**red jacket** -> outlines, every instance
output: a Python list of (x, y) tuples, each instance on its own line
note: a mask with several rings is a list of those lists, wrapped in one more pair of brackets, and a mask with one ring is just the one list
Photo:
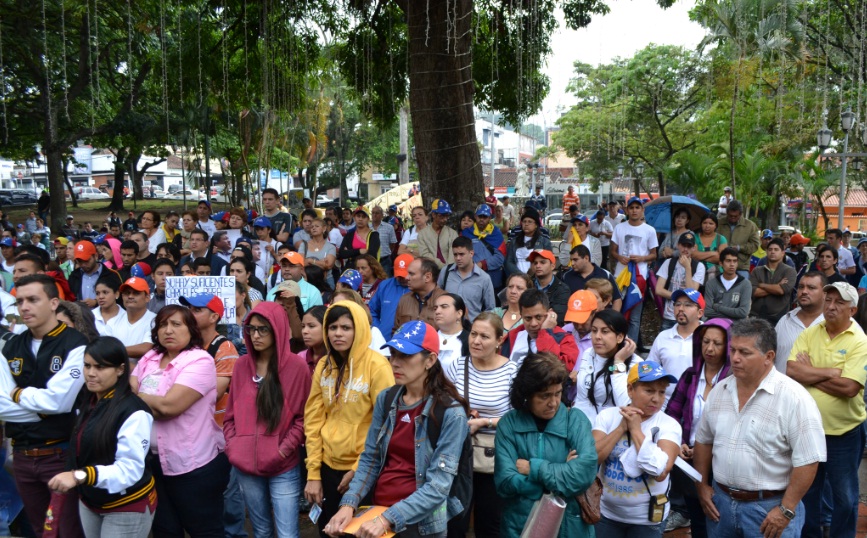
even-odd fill
[[(226, 441), (226, 453), (233, 466), (248, 474), (270, 477), (284, 473), (300, 463), (298, 450), (304, 441), (303, 415), (311, 384), (310, 371), (304, 359), (291, 352), (288, 317), (282, 307), (272, 302), (262, 302), (250, 313), (267, 318), (274, 335), (278, 362), (279, 378), (283, 395), (282, 414), (278, 425), (273, 432), (268, 433), (266, 423), (259, 419), (256, 401), (259, 390), (257, 383), (253, 381), (256, 371), (252, 342), (246, 332), (244, 336), (249, 352), (238, 359), (234, 368), (224, 420), (224, 433)], [(248, 316), (247, 322), (254, 316)]]
[[(579, 353), (578, 347), (572, 334), (559, 327), (555, 327), (552, 329), (541, 329), (538, 333), (536, 341), (537, 350), (540, 352), (549, 352), (559, 357), (560, 360), (570, 373), (574, 367)], [(526, 328), (522, 326), (519, 331), (509, 331), (508, 349), (500, 350), (503, 356), (509, 356), (516, 340), (519, 334), (526, 332)]]

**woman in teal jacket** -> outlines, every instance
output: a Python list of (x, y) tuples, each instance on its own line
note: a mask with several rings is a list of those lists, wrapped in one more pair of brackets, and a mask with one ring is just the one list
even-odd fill
[(547, 491), (560, 495), (568, 504), (559, 534), (560, 538), (595, 537), (594, 529), (582, 520), (580, 507), (575, 497), (586, 490), (593, 481), (597, 471), (597, 458), (589, 420), (580, 411), (572, 410), (561, 403), (562, 385), (568, 374), (558, 358), (548, 353), (536, 353), (526, 357), (512, 384), (510, 397), (513, 409), (501, 418), (498, 424), (494, 480), (499, 494), (504, 501), (500, 531), (503, 538), (519, 537), (535, 502)]

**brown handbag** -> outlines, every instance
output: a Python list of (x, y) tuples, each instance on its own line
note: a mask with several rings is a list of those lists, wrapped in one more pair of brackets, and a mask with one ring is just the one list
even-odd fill
[(594, 479), (594, 480), (585, 492), (577, 495), (576, 499), (580, 506), (581, 510), (581, 515), (584, 522), (590, 525), (594, 525), (601, 520), (601, 510), (600, 506), (603, 489), (603, 485), (598, 475)]

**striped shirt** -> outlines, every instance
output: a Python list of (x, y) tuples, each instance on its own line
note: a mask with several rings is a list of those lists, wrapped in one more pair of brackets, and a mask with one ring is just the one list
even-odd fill
[[(518, 371), (518, 365), (513, 361), (508, 361), (496, 369), (484, 371), (477, 370), (470, 360), (468, 371), (469, 390), (468, 392), (470, 408), (478, 412), (480, 418), (499, 418), (511, 410), (509, 395), (512, 381)], [(446, 368), (445, 374), (455, 386), (459, 394), (464, 396), (466, 392), (464, 386), (464, 370), (467, 357), (459, 357)], [(483, 428), (479, 431), (493, 433), (492, 429)]]
[(737, 389), (737, 377), (729, 377), (717, 384), (708, 396), (695, 439), (697, 443), (712, 445), (712, 464), (714, 480), (728, 487), (750, 491), (787, 489), (792, 468), (826, 461), (825, 436), (819, 411), (814, 400), (799, 383), (772, 368), (740, 412)]

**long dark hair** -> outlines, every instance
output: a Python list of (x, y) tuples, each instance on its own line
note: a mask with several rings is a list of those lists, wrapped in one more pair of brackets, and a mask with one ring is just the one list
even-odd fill
[[(342, 388), (342, 380), (347, 362), (349, 357), (344, 357), (340, 352), (336, 350), (327, 341), (327, 346), (328, 352), (326, 365), (327, 371), (326, 375), (330, 375), (333, 368), (337, 368), (338, 374), (335, 384), (334, 391), (334, 397), (337, 398)], [(352, 322), (354, 327), (354, 319), (351, 312), (347, 307), (340, 305), (333, 305), (326, 313), (323, 323), (323, 327), (326, 341), (328, 337), (327, 332), (327, 327), (336, 322), (343, 316), (348, 316)]]
[[(537, 225), (536, 229), (531, 237), (530, 241), (525, 244), (525, 234), (521, 229), (514, 240), (517, 248), (527, 247), (529, 249), (533, 249), (535, 246), (542, 233), (541, 229), (542, 227), (538, 219), (533, 219)], [(525, 218), (533, 218), (524, 216), (519, 220), (519, 224)]]
[(448, 296), (453, 300), (454, 308), (462, 312), (461, 320), (461, 324), (462, 330), (469, 331), (472, 325), (468, 318), (468, 313), (467, 308), (465, 302), (461, 296), (453, 293), (445, 293), (440, 297), (444, 296)]
[[(437, 405), (446, 408), (455, 406), (455, 403), (461, 407), (467, 412), (469, 412), (469, 403), (457, 390), (453, 383), (446, 377), (440, 361), (436, 360), (429, 370), (427, 370), (424, 386), (424, 396), (433, 398), (433, 410)], [(424, 362), (430, 357), (431, 353), (427, 351), (421, 351), (422, 359)], [(427, 417), (436, 422), (436, 413), (432, 413)], [(413, 356), (414, 354), (405, 355), (396, 350), (392, 349), (391, 354), (399, 353), (406, 356)]]
[[(272, 433), (279, 425), (282, 414), (284, 399), (282, 387), (279, 376), (279, 370), (278, 343), (275, 338), (274, 345), (275, 349), (268, 362), (266, 375), (262, 381), (258, 391), (256, 401), (257, 411), (259, 419), (266, 423), (268, 433)], [(249, 325), (252, 318), (257, 318), (271, 329), (273, 334), (273, 327), (267, 319), (259, 314), (252, 314), (245, 322), (245, 327)], [(251, 348), (250, 352), (255, 361), (257, 352)]]
[(167, 305), (158, 312), (155, 318), (151, 334), (154, 350), (161, 354), (165, 354), (167, 350), (159, 341), (159, 330), (175, 313), (180, 313), (183, 321), (190, 333), (190, 343), (181, 351), (186, 351), (193, 348), (203, 348), (203, 339), (195, 319), (190, 309), (179, 305)]
[[(85, 348), (84, 354), (90, 356), (98, 365), (115, 368), (123, 366), (123, 371), (119, 376), (114, 388), (114, 395), (105, 401), (106, 408), (105, 413), (95, 428), (93, 440), (94, 450), (94, 461), (101, 464), (108, 464), (114, 461), (116, 449), (117, 438), (115, 427), (122, 408), (121, 404), (124, 399), (133, 396), (130, 384), (130, 378), (131, 370), (129, 358), (125, 345), (119, 339), (109, 336), (100, 336), (88, 344)], [(90, 397), (88, 392), (82, 391), (82, 398), (87, 398), (79, 408), (83, 411), (78, 414), (74, 428), (73, 439), (77, 434), (89, 417), (95, 406), (88, 405)]]
[[(623, 314), (612, 309), (604, 309), (595, 314), (594, 321), (599, 320), (604, 323), (617, 334), (623, 334), (624, 336), (628, 333), (629, 323), (625, 318)], [(605, 405), (609, 400), (613, 401), (613, 391), (611, 383), (611, 372), (610, 368), (613, 367), (615, 354), (625, 346), (625, 336), (624, 340), (619, 343), (615, 351), (606, 361), (601, 372), (605, 388), (605, 400), (600, 404)], [(591, 404), (598, 410), (598, 406), (595, 396), (595, 384), (600, 375), (594, 372), (588, 391), (588, 398)], [(625, 362), (627, 369), (631, 366), (632, 357), (628, 357)]]

